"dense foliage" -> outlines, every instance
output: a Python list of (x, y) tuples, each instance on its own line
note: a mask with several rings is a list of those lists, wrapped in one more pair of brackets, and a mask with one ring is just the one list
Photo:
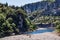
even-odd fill
[(60, 33), (60, 21), (56, 21), (56, 32), (59, 33)]
[[(32, 24), (30, 23), (32, 22), (28, 21), (27, 16), (25, 11), (23, 11), (23, 9), (19, 7), (12, 6), (8, 6), (7, 2), (6, 4), (1, 4), (0, 2), (0, 37), (9, 36), (11, 35), (20, 34), (22, 32), (26, 32), (30, 30), (31, 28), (31, 30), (35, 29), (34, 25)], [(28, 24), (28, 22), (29, 22), (29, 23)], [(13, 33), (14, 33), (15, 34), (13, 34)]]

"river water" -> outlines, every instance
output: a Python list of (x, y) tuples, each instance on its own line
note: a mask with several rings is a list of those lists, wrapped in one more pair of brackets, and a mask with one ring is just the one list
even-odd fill
[(53, 29), (45, 28), (38, 28), (37, 30), (30, 32), (27, 33), (30, 34), (38, 34), (48, 32), (53, 32), (54, 30)]

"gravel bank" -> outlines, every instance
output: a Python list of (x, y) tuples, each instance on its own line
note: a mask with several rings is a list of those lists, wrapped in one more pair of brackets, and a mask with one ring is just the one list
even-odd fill
[(0, 38), (0, 40), (60, 40), (60, 37), (55, 35), (55, 34), (48, 32), (40, 34), (34, 34), (32, 35), (31, 33), (31, 36), (27, 35), (29, 36), (25, 35), (19, 35), (13, 36), (2, 38)]

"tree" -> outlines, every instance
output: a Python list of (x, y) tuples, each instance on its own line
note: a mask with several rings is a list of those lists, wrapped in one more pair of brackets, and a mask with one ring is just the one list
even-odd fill
[(5, 6), (8, 6), (8, 3), (6, 2)]
[(13, 28), (10, 23), (6, 20), (2, 25), (2, 28), (4, 32), (5, 36), (11, 35), (12, 32), (13, 34), (13, 29), (11, 28)]
[(0, 14), (0, 27), (5, 20), (5, 16), (2, 14)]
[(60, 22), (58, 21), (56, 21), (56, 30), (55, 30), (58, 34), (60, 37)]
[[(0, 6), (0, 10), (1, 12), (0, 12), (0, 38), (1, 36), (4, 37), (4, 36), (10, 36), (12, 33), (19, 34), (20, 32), (23, 32), (23, 31), (21, 31), (21, 29), (24, 30), (26, 33), (28, 29), (35, 29), (35, 26), (33, 24), (31, 24), (31, 22), (29, 21), (29, 19), (27, 19), (27, 15), (25, 11), (21, 7), (16, 7), (13, 5), (13, 6), (8, 6), (8, 3), (5, 4), (0, 4), (1, 6)], [(23, 25), (22, 28), (20, 24), (20, 22)], [(18, 28), (21, 27), (21, 29)], [(26, 19), (27, 19), (27, 20)], [(21, 20), (22, 20), (22, 21)], [(21, 22), (22, 22), (22, 23)], [(28, 23), (29, 22), (29, 23)], [(19, 27), (18, 27), (19, 26)]]
[(30, 22), (30, 21), (27, 17), (26, 20), (25, 18), (26, 22), (28, 29), (26, 30), (31, 31), (32, 31), (36, 29), (36, 26)]
[(16, 12), (22, 14), (23, 16), (27, 16), (25, 11), (21, 9), (17, 9)]
[[(60, 24), (56, 26), (56, 32), (58, 33), (60, 33)], [(60, 35), (60, 34), (59, 34), (59, 35)]]
[(10, 22), (8, 23), (13, 23), (13, 19), (11, 18), (6, 19)]

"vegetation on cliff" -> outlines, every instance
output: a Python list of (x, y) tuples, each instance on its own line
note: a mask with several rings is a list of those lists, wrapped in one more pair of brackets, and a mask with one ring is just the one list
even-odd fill
[[(32, 22), (28, 21), (30, 19), (27, 19), (27, 14), (26, 13), (22, 8), (13, 6), (8, 6), (7, 2), (6, 4), (1, 4), (0, 2), (0, 37), (9, 36), (13, 34), (14, 32), (14, 35), (19, 34), (22, 32), (26, 32), (30, 30), (30, 29), (33, 30), (35, 29), (33, 24), (30, 23)], [(28, 24), (28, 22), (29, 22), (29, 23)]]

